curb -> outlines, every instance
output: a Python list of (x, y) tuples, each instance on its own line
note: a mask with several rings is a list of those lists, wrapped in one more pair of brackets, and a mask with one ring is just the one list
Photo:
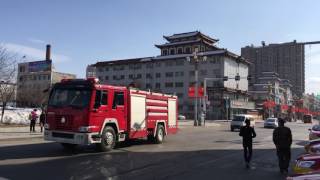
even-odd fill
[(20, 140), (35, 139), (43, 139), (43, 136), (33, 136), (31, 137), (19, 137), (5, 138), (0, 138), (0, 142), (7, 141), (15, 141)]

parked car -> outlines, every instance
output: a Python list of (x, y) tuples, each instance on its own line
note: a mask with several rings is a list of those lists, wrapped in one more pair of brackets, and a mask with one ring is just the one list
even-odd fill
[(311, 173), (302, 175), (295, 175), (287, 177), (287, 180), (319, 180), (320, 178), (320, 172), (313, 172), (315, 173)]
[(242, 114), (238, 114), (240, 115), (235, 115), (230, 124), (230, 128), (232, 132), (233, 131), (236, 129), (240, 129), (243, 126), (245, 126), (245, 120), (248, 119), (249, 119), (251, 123), (250, 122), (250, 126), (254, 127), (255, 125), (255, 121), (252, 115)]
[(306, 123), (312, 123), (313, 116), (309, 114), (307, 114), (303, 116), (303, 122)]
[(179, 116), (178, 114), (178, 120), (186, 120), (186, 117), (184, 115), (180, 114)]
[(320, 139), (317, 139), (309, 141), (307, 145), (305, 145), (305, 147), (306, 153), (311, 154), (320, 154)]
[(312, 140), (320, 138), (320, 125), (315, 125), (310, 129), (309, 130), (309, 140)]
[(269, 118), (265, 120), (264, 123), (264, 128), (274, 128), (278, 127), (278, 119), (276, 118)]
[(320, 172), (320, 154), (303, 154), (297, 158), (294, 166), (293, 169), (294, 174), (300, 175), (312, 173), (316, 172)]

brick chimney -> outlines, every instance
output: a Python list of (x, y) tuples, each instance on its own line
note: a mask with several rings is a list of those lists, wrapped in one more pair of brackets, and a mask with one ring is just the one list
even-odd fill
[(46, 46), (46, 60), (51, 60), (51, 46), (52, 45), (48, 44)]

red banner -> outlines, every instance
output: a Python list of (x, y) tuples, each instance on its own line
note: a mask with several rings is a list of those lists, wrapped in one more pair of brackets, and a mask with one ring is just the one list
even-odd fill
[(269, 100), (267, 101), (266, 101), (262, 104), (267, 108), (272, 108), (276, 106), (276, 103), (274, 101)]
[[(190, 98), (195, 98), (195, 94), (196, 96), (195, 92), (195, 88), (196, 87), (192, 86), (190, 88), (189, 86), (188, 93), (188, 94)], [(198, 97), (198, 98), (202, 98), (204, 95), (204, 88), (202, 87), (198, 87), (198, 95), (197, 93)]]

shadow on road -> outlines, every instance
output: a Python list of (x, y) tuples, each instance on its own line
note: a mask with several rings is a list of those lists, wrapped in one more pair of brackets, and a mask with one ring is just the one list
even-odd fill
[[(276, 155), (274, 149), (258, 149), (254, 150), (253, 160), (251, 169), (244, 168), (242, 152), (242, 149), (225, 150), (225, 149), (190, 151), (149, 152), (146, 145), (143, 150), (135, 152), (121, 148), (108, 153), (96, 153), (92, 147), (83, 147), (74, 154), (63, 151), (59, 144), (53, 143), (47, 143), (43, 144), (21, 145), (0, 148), (0, 177), (11, 179), (96, 179), (107, 179), (107, 177), (114, 179), (194, 179), (257, 179), (261, 180), (266, 179), (284, 179), (278, 172)], [(31, 158), (49, 158), (42, 161), (34, 161), (23, 163), (15, 161)], [(148, 142), (142, 141), (135, 141), (130, 144), (133, 145), (145, 144)], [(294, 157), (301, 152), (301, 148), (292, 150)], [(11, 160), (9, 164), (1, 163), (4, 160)]]

